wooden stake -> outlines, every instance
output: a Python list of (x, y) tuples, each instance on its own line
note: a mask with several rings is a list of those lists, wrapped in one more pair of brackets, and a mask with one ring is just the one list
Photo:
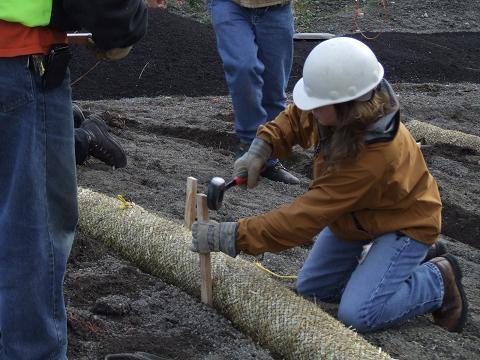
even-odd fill
[(191, 230), (192, 225), (195, 220), (196, 204), (197, 183), (197, 179), (193, 177), (187, 177), (186, 192), (185, 209), (184, 222), (184, 226)]
[[(200, 258), (201, 285), (201, 298), (202, 302), (211, 306), (213, 305), (212, 273), (211, 268), (211, 258), (209, 253), (207, 254), (199, 254)], [(204, 194), (196, 194), (197, 212), (197, 220), (204, 222), (208, 222), (209, 219), (207, 203), (207, 196)]]

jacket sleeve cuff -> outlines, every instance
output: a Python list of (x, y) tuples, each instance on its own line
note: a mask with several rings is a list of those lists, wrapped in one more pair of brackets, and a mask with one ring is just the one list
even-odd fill
[(220, 235), (219, 250), (228, 255), (232, 257), (237, 257), (238, 253), (236, 249), (236, 236), (237, 222), (221, 222), (220, 225)]
[(251, 144), (249, 149), (248, 152), (252, 154), (257, 156), (266, 161), (270, 156), (272, 152), (272, 146), (266, 141), (258, 137), (256, 137)]

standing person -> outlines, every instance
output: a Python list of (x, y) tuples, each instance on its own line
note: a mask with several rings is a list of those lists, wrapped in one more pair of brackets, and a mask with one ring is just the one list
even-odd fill
[(64, 31), (82, 28), (93, 33), (95, 51), (104, 59), (117, 59), (127, 54), (133, 44), (143, 36), (146, 30), (147, 12), (143, 0), (122, 0), (112, 1), (88, 0), (38, 1), (2, 0), (0, 6), (0, 267), (0, 360), (65, 360), (67, 352), (67, 321), (63, 293), (63, 279), (78, 217), (75, 168), (72, 106), (68, 62), (70, 55)]
[[(388, 82), (383, 78), (384, 70), (371, 50), (358, 40), (340, 37), (323, 42), (312, 50), (305, 62), (302, 79), (297, 82), (293, 94), (293, 103), (273, 121), (260, 128), (247, 153), (235, 162), (235, 174), (248, 174), (248, 187), (255, 187), (264, 160), (272, 155), (283, 157), (297, 144), (305, 148), (315, 146), (314, 177), (307, 192), (288, 205), (265, 214), (231, 222), (193, 223), (193, 250), (208, 249), (235, 256), (241, 251), (254, 255), (268, 251), (275, 252), (309, 242), (316, 234), (316, 240), (299, 274), (296, 286), (298, 293), (324, 302), (339, 302), (338, 319), (362, 333), (387, 328), (418, 315), (433, 312), (434, 322), (450, 331), (461, 331), (465, 325), (468, 306), (461, 281), (462, 275), (456, 259), (448, 253), (432, 258), (426, 257), (431, 245), (437, 241), (441, 225), (441, 203), (437, 184), (429, 172), (419, 147), (400, 119), (398, 100)], [(374, 242), (363, 262), (359, 260), (364, 244)]]
[[(208, 4), (216, 37), (218, 52), (222, 60), (226, 79), (232, 100), (235, 118), (235, 130), (240, 143), (236, 152), (236, 159), (244, 154), (254, 139), (258, 127), (273, 119), (286, 107), (286, 89), (292, 65), (293, 53), (293, 40), (294, 26), (292, 5), (290, 0), (209, 0)], [(276, 158), (269, 158), (261, 175), (271, 180), (295, 185), (300, 181), (287, 171)]]

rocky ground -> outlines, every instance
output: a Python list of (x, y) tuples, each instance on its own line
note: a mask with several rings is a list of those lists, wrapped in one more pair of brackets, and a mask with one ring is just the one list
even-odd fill
[[(96, 62), (78, 47), (72, 69), (73, 98), (89, 113), (100, 113), (128, 154), (128, 166), (124, 169), (114, 170), (93, 159), (78, 168), (78, 184), (113, 196), (120, 194), (160, 216), (182, 222), (184, 213), (185, 181), (188, 176), (199, 178), (199, 190), (203, 192), (212, 176), (230, 177), (235, 143), (232, 109), (227, 93), (211, 27), (171, 13), (152, 10), (147, 36), (127, 59), (114, 64), (99, 63), (88, 75), (81, 78)], [(66, 277), (66, 294), (69, 316), (69, 359), (102, 359), (109, 352), (146, 351), (171, 359), (281, 359), (240, 332), (224, 317), (183, 292), (140, 270), (104, 246), (101, 242), (78, 233)], [(427, 1), (420, 4), (412, 1), (389, 2), (387, 19), (379, 1), (361, 1), (363, 17), (354, 22), (352, 1), (297, 1), (297, 30), (353, 34), (373, 47), (400, 98), (406, 123), (412, 118), (479, 136), (480, 96), (479, 29), (475, 19), (480, 18), (478, 2), (448, 1)], [(373, 344), (399, 359), (477, 359), (480, 348), (480, 222), (478, 173), (480, 169), (480, 153), (453, 145), (434, 145), (424, 150), (425, 157), (440, 186), (444, 204), (443, 233), (450, 251), (459, 257), (465, 274), (465, 284), (471, 311), (468, 324), (463, 334), (451, 334), (434, 325), (429, 314), (394, 328), (364, 336)], [(284, 162), (301, 180), (301, 185), (288, 186), (264, 180), (254, 191), (228, 190), (221, 210), (209, 215), (220, 221), (229, 221), (264, 212), (288, 202), (305, 191), (309, 181), (311, 152), (296, 149), (295, 154)], [(266, 267), (282, 274), (296, 274), (309, 248), (302, 247), (276, 254), (266, 254), (261, 260)], [(289, 88), (301, 77), (301, 65), (314, 43), (300, 42), (295, 45), (295, 63)], [(315, 21), (302, 17), (298, 2), (312, 10)], [(191, 9), (171, 8), (178, 13), (189, 14)], [(321, 305), (334, 315), (336, 307)], [(364, 30), (371, 41), (355, 31)]]

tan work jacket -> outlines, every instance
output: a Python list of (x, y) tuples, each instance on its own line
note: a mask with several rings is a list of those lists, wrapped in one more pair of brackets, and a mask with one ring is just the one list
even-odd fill
[(280, 5), (285, 5), (289, 4), (292, 0), (234, 0), (232, 1), (243, 7), (250, 8), (258, 8), (271, 6)]
[[(428, 244), (434, 243), (440, 233), (441, 223), (441, 202), (437, 184), (429, 172), (420, 149), (406, 127), (400, 122), (399, 111), (395, 117), (395, 130), (393, 139), (376, 141), (368, 144), (357, 160), (344, 163), (337, 171), (324, 171), (324, 161), (321, 153), (315, 156), (313, 166), (313, 179), (306, 193), (295, 199), (292, 203), (264, 214), (240, 220), (237, 229), (237, 250), (252, 254), (258, 254), (267, 251), (274, 252), (309, 242), (326, 226), (330, 227), (336, 236), (346, 241), (371, 240), (383, 234), (398, 231), (418, 241)], [(273, 149), (272, 157), (284, 158), (289, 155), (292, 147), (297, 144), (305, 148), (318, 145), (319, 135), (317, 124), (310, 111), (305, 112), (291, 105), (274, 120), (259, 128), (256, 135), (272, 145)]]

